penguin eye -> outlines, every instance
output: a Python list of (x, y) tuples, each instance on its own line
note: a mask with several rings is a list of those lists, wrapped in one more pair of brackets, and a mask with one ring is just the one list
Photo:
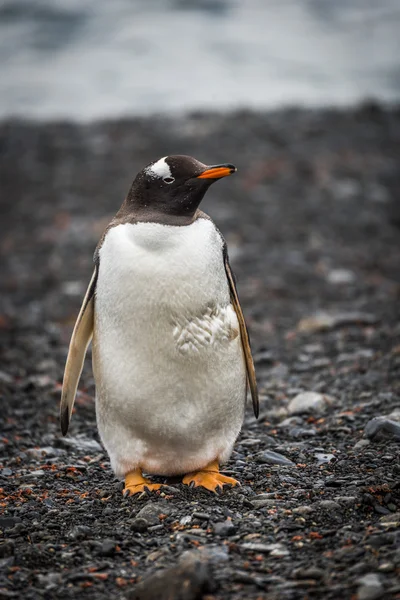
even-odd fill
[(176, 180), (172, 177), (166, 177), (162, 179), (164, 180), (163, 181), (168, 184), (171, 184)]

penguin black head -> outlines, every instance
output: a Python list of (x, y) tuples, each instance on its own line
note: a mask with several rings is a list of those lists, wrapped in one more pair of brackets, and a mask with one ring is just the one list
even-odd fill
[(149, 164), (136, 176), (129, 193), (123, 205), (124, 213), (129, 212), (135, 219), (143, 221), (152, 221), (170, 224), (185, 224), (192, 221), (200, 203), (210, 185), (219, 179), (235, 172), (237, 168), (230, 164), (224, 164), (208, 166), (189, 156), (181, 155), (173, 155), (164, 157)]

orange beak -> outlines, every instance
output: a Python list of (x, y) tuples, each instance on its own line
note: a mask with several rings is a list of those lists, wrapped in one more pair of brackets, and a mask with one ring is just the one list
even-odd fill
[(228, 176), (236, 172), (237, 170), (235, 166), (230, 164), (225, 164), (221, 165), (217, 165), (209, 167), (199, 175), (196, 177), (202, 179), (217, 179)]

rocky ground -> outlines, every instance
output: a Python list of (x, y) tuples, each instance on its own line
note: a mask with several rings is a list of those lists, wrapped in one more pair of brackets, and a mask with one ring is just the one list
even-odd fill
[[(399, 452), (400, 428), (400, 209), (400, 112), (369, 105), (351, 111), (203, 114), (173, 119), (135, 119), (86, 125), (7, 122), (0, 125), (0, 180), (2, 273), (0, 323), (1, 456), (0, 531), (5, 540), (0, 549), (0, 598), (49, 599), (280, 599), (400, 599), (399, 570), (400, 479)], [(261, 397), (260, 419), (256, 422), (249, 409), (244, 428), (225, 471), (243, 484), (218, 496), (184, 487), (178, 479), (169, 481), (162, 494), (124, 499), (99, 440), (95, 425), (93, 376), (87, 359), (68, 438), (61, 438), (58, 419), (60, 388), (71, 328), (92, 269), (91, 256), (103, 228), (120, 203), (134, 174), (148, 161), (171, 153), (190, 153), (208, 164), (228, 161), (238, 165), (238, 175), (214, 185), (204, 205), (226, 236), (252, 338)]]

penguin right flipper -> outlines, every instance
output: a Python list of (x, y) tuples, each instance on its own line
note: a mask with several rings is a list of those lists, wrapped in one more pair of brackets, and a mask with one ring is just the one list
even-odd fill
[(234, 277), (229, 262), (226, 245), (224, 247), (224, 258), (225, 270), (230, 290), (232, 304), (238, 318), (242, 345), (246, 367), (248, 381), (252, 398), (253, 410), (255, 417), (258, 418), (259, 414), (259, 398), (254, 365), (247, 328), (237, 292)]
[(96, 265), (79, 313), (73, 332), (69, 347), (68, 355), (66, 363), (63, 381), (62, 392), (60, 407), (60, 421), (62, 434), (65, 436), (67, 434), (78, 385), (84, 362), (85, 355), (93, 334), (94, 320), (94, 300), (98, 271), (98, 266)]

